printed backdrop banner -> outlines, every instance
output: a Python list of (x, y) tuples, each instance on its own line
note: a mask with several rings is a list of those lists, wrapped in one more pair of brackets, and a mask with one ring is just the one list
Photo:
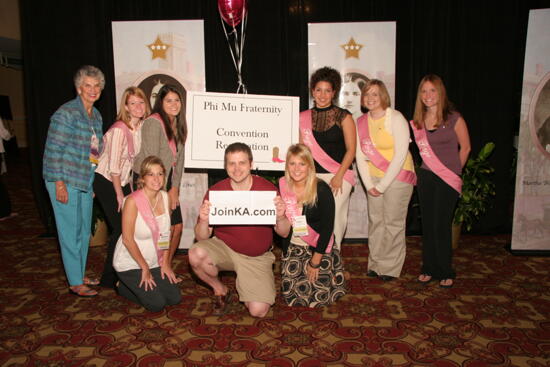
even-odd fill
[[(187, 91), (205, 91), (205, 73), (203, 20), (178, 20), (176, 21), (130, 21), (112, 22), (113, 46), (117, 107), (125, 89), (130, 86), (138, 86), (144, 91), (153, 106), (159, 89), (165, 84), (172, 84), (181, 90), (185, 106)], [(198, 214), (198, 210), (207, 188), (207, 175), (203, 173), (193, 173), (185, 172), (180, 187), (180, 200), (184, 226), (180, 248), (189, 248), (194, 240), (194, 226)]]
[(526, 47), (524, 70), (523, 89), (518, 147), (515, 202), (511, 250), (543, 250), (550, 251), (550, 34), (549, 30), (550, 20), (550, 9), (530, 10)]
[[(318, 23), (308, 24), (308, 45), (309, 71), (310, 75), (320, 67), (329, 66), (339, 70), (343, 79), (342, 88), (339, 97), (339, 106), (351, 112), (355, 121), (362, 115), (360, 103), (361, 89), (366, 81), (375, 78), (384, 82), (387, 87), (392, 101), (394, 101), (395, 86), (396, 22), (353, 22), (351, 23)], [(367, 238), (368, 234), (366, 193), (361, 183), (358, 179), (351, 197), (348, 218), (348, 224), (345, 238), (354, 239)]]

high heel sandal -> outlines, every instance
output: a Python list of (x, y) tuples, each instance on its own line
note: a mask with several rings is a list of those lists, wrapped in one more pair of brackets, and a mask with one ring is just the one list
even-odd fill
[(87, 298), (94, 297), (98, 295), (98, 292), (90, 288), (83, 284), (81, 285), (73, 286), (69, 288), (69, 293), (77, 296)]
[(84, 277), (83, 280), (83, 284), (86, 285), (90, 286), (95, 286), (100, 284), (100, 281), (98, 279), (94, 278)]

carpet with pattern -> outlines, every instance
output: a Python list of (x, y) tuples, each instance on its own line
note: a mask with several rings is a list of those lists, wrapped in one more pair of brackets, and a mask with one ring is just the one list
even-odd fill
[[(197, 283), (189, 271), (187, 256), (177, 255), (174, 266), (184, 279), (180, 285), (183, 298), (182, 303), (154, 314), (118, 296), (113, 290), (100, 289), (100, 295), (89, 300), (69, 294), (56, 240), (38, 238), (44, 229), (38, 218), (31, 191), (28, 169), (23, 162), (10, 169), (10, 176), (4, 176), (18, 217), (0, 223), (0, 366), (116, 366), (165, 367), (188, 366), (367, 366), (371, 367), (410, 366), (485, 366), (550, 367), (550, 257), (515, 257), (505, 249), (510, 236), (463, 236), (453, 261), (458, 275), (453, 289), (441, 289), (435, 281), (425, 287), (417, 282), (421, 251), (421, 237), (407, 237), (407, 259), (401, 277), (389, 283), (366, 277), (368, 247), (363, 244), (344, 244), (343, 253), (346, 268), (351, 274), (348, 294), (332, 306), (321, 309), (293, 308), (285, 306), (280, 296), (265, 319), (256, 319), (249, 316), (241, 303), (231, 304), (228, 315), (217, 317), (212, 315), (211, 290)], [(100, 275), (105, 251), (105, 247), (92, 247), (90, 251), (88, 265), (90, 275)], [(233, 274), (225, 274), (222, 281), (234, 288)], [(277, 261), (275, 272), (279, 283), (280, 265)]]

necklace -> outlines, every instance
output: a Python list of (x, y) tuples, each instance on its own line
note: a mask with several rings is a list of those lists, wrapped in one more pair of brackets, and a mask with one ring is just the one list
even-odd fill
[(434, 114), (427, 114), (424, 120), (424, 124), (427, 130), (432, 130), (436, 129), (437, 119), (436, 115)]
[(149, 198), (148, 201), (148, 202), (150, 206), (153, 213), (154, 214), (155, 214), (155, 210), (158, 204), (160, 195), (159, 196), (159, 192), (158, 194), (157, 192), (154, 205), (151, 205), (151, 202)]
[(303, 199), (305, 189), (304, 191), (303, 187), (302, 189), (295, 188), (294, 190), (297, 200), (298, 203), (301, 203)]

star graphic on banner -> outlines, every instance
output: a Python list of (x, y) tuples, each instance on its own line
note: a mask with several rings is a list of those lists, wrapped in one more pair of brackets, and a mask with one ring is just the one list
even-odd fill
[(163, 42), (161, 40), (159, 36), (158, 35), (154, 43), (147, 45), (147, 49), (148, 48), (151, 50), (152, 54), (152, 59), (159, 58), (166, 59), (166, 52), (170, 45)]
[(363, 46), (362, 44), (357, 44), (353, 38), (354, 37), (351, 37), (347, 44), (344, 44), (340, 46), (345, 50), (346, 54), (345, 59), (353, 57), (359, 59), (359, 52)]

